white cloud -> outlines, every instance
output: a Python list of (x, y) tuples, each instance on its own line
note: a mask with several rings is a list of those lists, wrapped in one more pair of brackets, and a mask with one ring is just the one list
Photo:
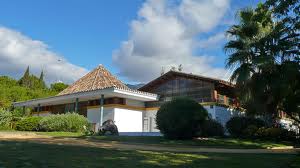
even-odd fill
[(218, 33), (204, 40), (200, 40), (198, 43), (200, 48), (211, 49), (219, 48), (223, 46), (221, 44), (226, 38), (224, 32), (220, 33)]
[[(200, 34), (209, 31), (218, 25), (229, 6), (229, 0), (183, 0), (176, 4), (165, 0), (147, 0), (138, 13), (138, 18), (130, 23), (130, 31), (128, 40), (123, 42), (119, 48), (113, 52), (113, 62), (120, 70), (120, 75), (134, 81), (147, 82), (155, 77), (159, 76), (162, 66), (167, 70), (172, 66), (177, 66), (182, 63), (184, 71), (216, 77), (222, 76), (226, 71), (222, 68), (216, 68), (211, 66), (216, 57), (211, 56), (197, 55), (195, 51), (199, 48), (199, 41), (195, 38)], [(213, 42), (217, 40), (212, 39), (209, 41)], [(217, 39), (221, 38), (218, 35)]]
[(74, 65), (70, 63), (62, 57), (55, 53), (49, 50), (47, 45), (40, 41), (34, 40), (26, 36), (19, 32), (4, 27), (0, 27), (0, 75), (10, 75), (14, 77), (20, 77), (24, 72), (27, 66), (30, 66), (30, 72), (38, 76), (43, 68), (44, 69), (46, 81), (50, 83), (60, 80), (67, 83), (71, 83), (73, 82), (85, 74), (87, 70), (81, 67)]

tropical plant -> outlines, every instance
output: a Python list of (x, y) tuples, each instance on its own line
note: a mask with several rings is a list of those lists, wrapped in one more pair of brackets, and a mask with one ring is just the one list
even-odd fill
[(269, 0), (264, 4), (259, 4), (256, 9), (252, 9), (248, 8), (240, 11), (239, 14), (240, 21), (238, 25), (233, 25), (227, 32), (231, 39), (224, 47), (227, 54), (229, 54), (227, 61), (227, 67), (235, 69), (231, 77), (231, 81), (235, 81), (238, 89), (238, 96), (241, 103), (247, 110), (248, 114), (258, 114), (264, 116), (273, 122), (279, 111), (284, 111), (292, 118), (300, 123), (299, 116), (300, 118), (300, 101), (299, 97), (300, 91), (299, 87), (300, 79), (299, 49), (300, 45), (299, 34), (299, 15), (291, 16), (287, 14), (291, 11), (289, 8), (294, 9), (293, 12), (299, 10), (299, 3), (296, 1), (285, 1)]

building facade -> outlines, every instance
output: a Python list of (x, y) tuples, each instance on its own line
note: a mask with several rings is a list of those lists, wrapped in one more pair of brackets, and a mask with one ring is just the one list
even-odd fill
[(156, 113), (160, 106), (166, 102), (171, 100), (177, 97), (188, 97), (198, 102), (204, 106), (208, 112), (210, 117), (216, 120), (225, 126), (226, 123), (231, 117), (242, 114), (236, 108), (238, 105), (235, 94), (235, 90), (234, 85), (228, 82), (222, 80), (191, 74), (189, 74), (177, 71), (170, 71), (145, 85), (138, 90), (153, 93), (159, 95), (159, 99), (155, 101), (151, 101), (145, 102), (145, 106), (147, 110), (144, 115), (145, 116), (144, 121), (145, 119), (144, 126), (148, 128), (146, 123), (149, 122), (150, 131), (158, 131), (156, 128), (155, 119)]
[(160, 106), (167, 101), (169, 101), (176, 97), (190, 97), (203, 105), (207, 110), (211, 118), (215, 119), (224, 125), (232, 116), (240, 114), (230, 107), (237, 106), (234, 94), (234, 86), (227, 82), (221, 80), (190, 74), (175, 71), (171, 71), (150, 82), (137, 90), (129, 88), (114, 76), (101, 65), (71, 85), (56, 96), (51, 97), (20, 102), (15, 102), (13, 106), (20, 107), (31, 107), (33, 110), (33, 115), (44, 116), (54, 114), (58, 114), (70, 112), (75, 112), (87, 117), (89, 121), (93, 126), (94, 130), (98, 130), (99, 126), (106, 120), (111, 119), (115, 122), (120, 132), (160, 132), (156, 127), (156, 114)]

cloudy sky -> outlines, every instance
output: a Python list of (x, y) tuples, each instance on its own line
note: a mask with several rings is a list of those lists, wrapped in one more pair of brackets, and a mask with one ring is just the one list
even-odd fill
[(45, 73), (47, 82), (63, 81), (70, 84), (98, 65), (102, 64), (124, 81), (129, 83), (146, 82), (160, 75), (162, 68), (167, 71), (173, 66), (182, 65), (185, 72), (226, 79), (229, 71), (223, 68), (226, 57), (222, 49), (226, 39), (225, 32), (229, 26), (236, 22), (235, 13), (238, 9), (257, 4), (260, 0), (201, 0), (134, 0), (122, 1), (116, 0), (104, 1), (92, 0), (88, 1), (78, 0), (50, 0), (40, 1), (32, 0), (22, 1), (12, 0), (10, 1), (1, 1), (0, 20), (0, 75), (7, 75), (17, 78), (21, 76), (27, 66), (30, 66), (31, 72), (38, 75), (42, 69)]

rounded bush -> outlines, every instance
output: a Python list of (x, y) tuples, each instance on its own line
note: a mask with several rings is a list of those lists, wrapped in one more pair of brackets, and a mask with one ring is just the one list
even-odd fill
[(65, 113), (67, 114), (63, 114), (51, 115), (43, 117), (40, 122), (40, 127), (41, 131), (52, 132), (50, 131), (55, 131), (74, 132), (84, 132), (86, 127), (89, 127), (89, 124), (87, 118), (83, 116), (76, 113)]
[(245, 129), (251, 125), (256, 126), (258, 128), (262, 127), (266, 125), (264, 121), (260, 119), (255, 118), (243, 117), (233, 117), (226, 123), (226, 127), (230, 135), (237, 137), (244, 137), (245, 135), (243, 134)]
[(202, 123), (207, 118), (208, 114), (205, 108), (201, 105), (195, 101), (187, 98), (178, 98), (166, 103), (161, 106), (157, 113), (156, 120), (157, 126), (160, 131), (166, 138), (173, 139), (190, 139), (196, 136), (199, 129)]
[(292, 141), (296, 140), (296, 133), (292, 131), (289, 131), (285, 129), (281, 128), (270, 128), (260, 127), (255, 134), (256, 137), (260, 139), (271, 140), (285, 140)]
[(218, 122), (216, 120), (208, 119), (210, 120), (205, 120), (201, 126), (201, 136), (207, 137), (216, 136), (224, 136), (224, 129), (222, 125)]
[(23, 118), (20, 120), (16, 122), (16, 124), (15, 129), (21, 131), (38, 131), (39, 129), (39, 123), (41, 119), (42, 118), (37, 116), (33, 116), (31, 117), (27, 117)]

